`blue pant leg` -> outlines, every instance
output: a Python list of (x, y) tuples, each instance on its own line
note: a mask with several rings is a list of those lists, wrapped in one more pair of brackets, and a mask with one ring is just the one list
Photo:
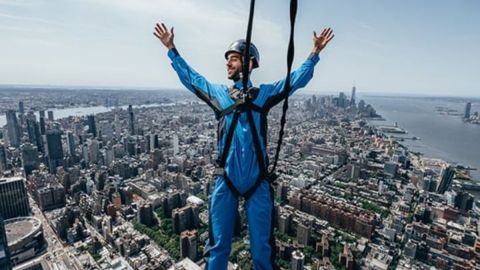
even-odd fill
[(208, 270), (226, 270), (228, 265), (228, 259), (230, 254), (232, 238), (238, 205), (238, 201), (225, 183), (222, 177), (217, 178), (215, 187), (212, 193), (210, 208), (210, 224), (212, 231), (213, 239), (209, 239), (210, 251), (210, 257), (208, 261)]
[(268, 270), (277, 269), (274, 265), (275, 250), (273, 232), (273, 225), (272, 221), (273, 213), (273, 195), (271, 192), (269, 183), (267, 181), (263, 181), (261, 185), (257, 189), (254, 194), (250, 197), (245, 206), (246, 208), (249, 231), (250, 237), (251, 253), (255, 270)]

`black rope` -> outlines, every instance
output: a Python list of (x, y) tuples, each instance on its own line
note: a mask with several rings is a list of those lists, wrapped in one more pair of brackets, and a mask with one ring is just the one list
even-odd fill
[(242, 77), (243, 89), (244, 93), (247, 93), (248, 87), (249, 75), (250, 51), (251, 40), (252, 30), (254, 11), (255, 4), (255, 0), (251, 0), (250, 5), (250, 9), (246, 38), (246, 47), (245, 47), (243, 60)]
[(273, 176), (276, 168), (283, 139), (284, 133), (284, 128), (286, 121), (286, 113), (288, 109), (288, 98), (291, 90), (290, 79), (291, 81), (290, 75), (294, 57), (294, 29), (297, 11), (297, 7), (298, 5), (297, 0), (291, 0), (290, 5), (290, 36), (288, 48), (287, 59), (287, 74), (284, 87), (283, 93), (285, 100), (282, 109), (281, 126), (277, 143), (276, 153), (274, 159), (273, 165), (269, 174), (269, 175)]

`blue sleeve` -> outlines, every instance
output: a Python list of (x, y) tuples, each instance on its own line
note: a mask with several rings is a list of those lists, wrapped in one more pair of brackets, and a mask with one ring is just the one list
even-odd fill
[(217, 88), (210, 83), (201, 75), (188, 65), (186, 61), (183, 59), (175, 48), (168, 50), (168, 56), (172, 62), (172, 66), (178, 75), (180, 80), (185, 87), (190, 91), (195, 94), (200, 98), (208, 103), (213, 99), (216, 95)]
[[(289, 95), (290, 96), (297, 90), (306, 86), (313, 76), (314, 69), (315, 65), (319, 62), (320, 58), (318, 54), (312, 53), (299, 68), (291, 73), (290, 78), (291, 89)], [(275, 96), (279, 96), (283, 94), (285, 83), (285, 78), (272, 84), (269, 88), (267, 95), (270, 99)]]

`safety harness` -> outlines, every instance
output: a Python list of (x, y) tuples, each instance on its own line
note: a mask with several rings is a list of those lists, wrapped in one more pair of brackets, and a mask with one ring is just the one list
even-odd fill
[[(291, 0), (290, 5), (290, 36), (287, 57), (287, 74), (283, 91), (278, 97), (280, 100), (284, 99), (282, 110), (281, 125), (273, 165), (270, 171), (262, 153), (262, 149), (253, 117), (252, 111), (260, 113), (262, 117), (266, 117), (271, 107), (260, 107), (253, 103), (258, 93), (259, 89), (254, 87), (248, 88), (249, 74), (249, 61), (243, 61), (242, 70), (243, 78), (242, 76), (243, 90), (240, 90), (233, 87), (229, 88), (229, 95), (235, 103), (224, 110), (217, 112), (217, 119), (223, 122), (225, 116), (233, 113), (233, 118), (226, 136), (225, 145), (218, 163), (218, 167), (214, 170), (214, 175), (222, 177), (230, 190), (236, 198), (243, 197), (247, 200), (251, 197), (264, 179), (271, 183), (275, 181), (277, 177), (275, 173), (284, 134), (284, 128), (286, 121), (286, 113), (288, 109), (288, 97), (291, 91), (290, 78), (291, 68), (294, 57), (294, 28), (297, 9), (297, 0)], [(245, 193), (241, 193), (234, 185), (232, 181), (226, 173), (225, 167), (235, 129), (241, 113), (246, 113), (252, 135), (255, 151), (260, 173), (253, 186), (248, 189)], [(246, 46), (243, 59), (249, 59), (253, 19), (255, 0), (251, 0), (249, 17), (246, 40)]]

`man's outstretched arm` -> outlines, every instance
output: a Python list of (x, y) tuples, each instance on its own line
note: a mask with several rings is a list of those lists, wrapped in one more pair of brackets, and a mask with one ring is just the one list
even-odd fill
[(159, 24), (157, 23), (155, 27), (155, 31), (153, 33), (161, 42), (168, 50), (168, 55), (172, 62), (172, 66), (178, 75), (180, 80), (185, 87), (207, 103), (211, 102), (216, 95), (215, 90), (216, 88), (211, 85), (205, 78), (188, 65), (186, 61), (182, 58), (176, 48), (174, 41), (174, 30), (173, 26), (169, 31), (164, 23)]
[[(291, 83), (291, 87), (289, 95), (293, 94), (295, 91), (306, 86), (313, 76), (314, 67), (320, 59), (319, 54), (328, 44), (332, 40), (334, 36), (332, 28), (325, 28), (320, 35), (317, 36), (317, 32), (313, 32), (313, 47), (311, 53), (305, 62), (296, 70), (291, 73), (290, 77)], [(285, 80), (281, 80), (274, 83), (268, 94), (272, 103), (271, 106), (273, 106), (282, 100), (283, 93), (285, 84)]]

